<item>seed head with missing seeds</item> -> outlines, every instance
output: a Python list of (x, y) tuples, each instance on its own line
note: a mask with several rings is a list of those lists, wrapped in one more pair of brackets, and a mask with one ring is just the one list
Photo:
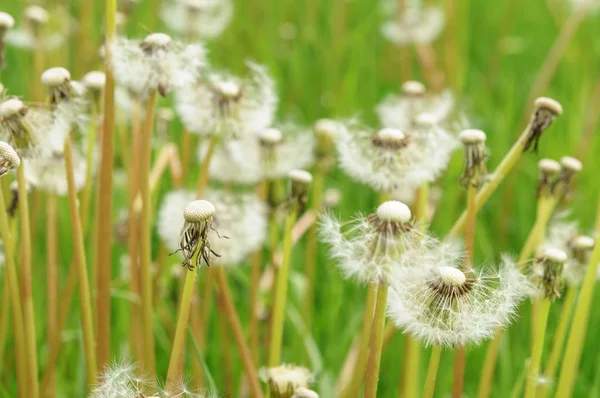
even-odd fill
[[(205, 200), (197, 200), (188, 203), (183, 212), (184, 218), (184, 224), (180, 234), (180, 241), (178, 251), (181, 251), (183, 255), (183, 265), (191, 271), (200, 267), (203, 260), (210, 267), (210, 253), (211, 255), (210, 243), (208, 239), (208, 234), (212, 226), (213, 216), (215, 212), (215, 208), (213, 204)], [(198, 253), (193, 264), (192, 261), (196, 252)]]
[(461, 178), (461, 183), (465, 188), (471, 185), (476, 188), (481, 187), (485, 182), (487, 175), (487, 171), (485, 163), (487, 159), (488, 153), (485, 145), (486, 139), (486, 135), (482, 130), (469, 129), (461, 132), (459, 137), (464, 146), (465, 154), (465, 163), (463, 172)]
[(556, 176), (557, 176), (561, 169), (559, 162), (551, 159), (541, 159), (538, 163), (539, 176), (536, 190), (538, 198), (542, 195), (547, 195), (551, 193), (552, 186), (554, 185), (554, 180)]
[(560, 116), (563, 112), (561, 104), (555, 100), (545, 97), (538, 97), (534, 103), (534, 110), (529, 125), (529, 135), (524, 146), (523, 152), (526, 152), (531, 149), (534, 153), (538, 152), (539, 141), (543, 132), (553, 123), (557, 116)]
[(547, 248), (542, 253), (535, 261), (533, 267), (533, 279), (538, 288), (536, 293), (552, 301), (561, 297), (561, 293), (563, 282), (563, 274), (564, 266), (568, 258), (566, 253), (560, 249), (552, 248)]

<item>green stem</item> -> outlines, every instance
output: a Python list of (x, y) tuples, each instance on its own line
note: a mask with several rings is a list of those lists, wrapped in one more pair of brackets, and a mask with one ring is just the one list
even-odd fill
[(275, 287), (275, 295), (273, 305), (273, 316), (270, 341), (268, 366), (273, 367), (279, 365), (281, 360), (281, 351), (282, 345), (285, 310), (285, 306), (287, 294), (290, 265), (292, 246), (292, 229), (297, 218), (297, 211), (294, 206), (289, 212), (286, 222), (284, 231), (283, 254), (281, 266), (277, 273), (277, 278)]
[[(5, 354), (6, 343), (8, 336), (8, 326), (10, 318), (9, 313), (10, 309), (9, 294), (9, 284), (8, 278), (4, 277), (2, 281), (2, 294), (0, 310), (0, 358), (5, 358), (4, 354)], [(0, 361), (0, 374), (2, 374), (4, 369), (4, 363)]]
[(425, 385), (423, 393), (422, 398), (432, 398), (434, 393), (437, 375), (440, 361), (441, 353), (441, 346), (433, 346), (432, 349), (428, 368)]
[(500, 345), (504, 334), (504, 330), (497, 330), (494, 338), (488, 346), (485, 357), (481, 375), (479, 385), (478, 398), (486, 398), (490, 396), (494, 374), (495, 367)]
[(28, 362), (28, 384), (30, 387), (30, 398), (36, 398), (39, 396), (38, 367), (35, 326), (35, 317), (32, 292), (32, 270), (31, 263), (32, 259), (31, 246), (31, 236), (29, 210), (28, 197), (26, 188), (27, 184), (24, 172), (24, 162), (22, 162), (20, 167), (17, 168), (20, 226), (20, 239), (22, 251), (21, 272), (22, 304), (24, 313), (24, 324), (26, 357)]
[(378, 385), (380, 368), (382, 352), (383, 334), (385, 323), (385, 317), (387, 304), (388, 284), (380, 284), (378, 288), (375, 311), (373, 321), (373, 329), (371, 338), (370, 351), (366, 376), (365, 398), (376, 398)]
[(545, 334), (551, 301), (547, 298), (543, 298), (538, 301), (537, 306), (538, 310), (537, 314), (535, 331), (536, 337), (533, 342), (532, 351), (528, 369), (528, 374), (524, 398), (535, 398), (538, 384), (539, 372), (544, 346)]
[(209, 172), (210, 164), (216, 148), (218, 141), (219, 136), (215, 134), (216, 135), (211, 136), (208, 149), (202, 161), (200, 173), (199, 178), (197, 184), (197, 189), (196, 191), (198, 199), (202, 199), (203, 196), (209, 181)]
[[(571, 396), (578, 371), (581, 354), (583, 348), (589, 315), (592, 302), (597, 270), (597, 264), (600, 263), (600, 245), (596, 245), (592, 253), (581, 288), (570, 330), (556, 393), (557, 398), (566, 398)], [(600, 233), (600, 202), (596, 222), (596, 233)]]
[(78, 210), (77, 194), (74, 177), (74, 172), (71, 145), (71, 141), (69, 137), (65, 140), (64, 151), (65, 165), (67, 177), (69, 206), (74, 248), (74, 253), (78, 275), (79, 302), (83, 335), (83, 339), (86, 361), (86, 368), (87, 382), (89, 386), (94, 386), (97, 378), (95, 344), (93, 329), (92, 310), (84, 244), (83, 232), (80, 217)]
[(11, 234), (9, 222), (6, 211), (6, 207), (3, 194), (0, 194), (0, 233), (2, 237), (5, 259), (5, 277), (7, 281), (12, 311), (12, 321), (15, 346), (15, 350), (16, 366), (19, 396), (28, 397), (31, 384), (27, 383), (27, 359), (26, 355), (24, 325), (21, 299), (17, 274), (14, 258), (14, 242)]
[(145, 118), (141, 133), (140, 152), (139, 185), (140, 194), (142, 201), (142, 210), (140, 220), (140, 263), (141, 283), (142, 305), (142, 317), (143, 323), (142, 332), (144, 336), (144, 345), (145, 357), (144, 370), (149, 372), (154, 375), (156, 368), (155, 347), (153, 321), (152, 285), (151, 264), (151, 212), (152, 208), (151, 203), (151, 196), (149, 179), (151, 158), (151, 141), (154, 123), (154, 113), (157, 97), (157, 91), (153, 90), (146, 102), (146, 109)]

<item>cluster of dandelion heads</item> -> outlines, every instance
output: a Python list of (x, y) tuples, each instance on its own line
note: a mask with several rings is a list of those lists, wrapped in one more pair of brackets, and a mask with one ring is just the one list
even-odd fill
[(314, 376), (311, 371), (303, 367), (289, 364), (284, 364), (279, 366), (263, 369), (261, 369), (262, 377), (268, 384), (271, 397), (276, 398), (291, 398), (300, 388), (308, 389), (314, 380)]
[(519, 272), (511, 259), (505, 258), (498, 272), (477, 271), (473, 270), (463, 271), (463, 261), (456, 261), (455, 256), (437, 258), (437, 261), (423, 267), (398, 267), (394, 269), (388, 301), (388, 316), (396, 325), (427, 345), (450, 347), (473, 345), (477, 345), (488, 339), (492, 338), (497, 330), (505, 328), (514, 317), (517, 306), (531, 292), (531, 286), (525, 276)]
[(68, 36), (72, 33), (70, 16), (63, 12), (61, 12), (59, 7), (51, 14), (45, 9), (37, 5), (31, 5), (24, 8), (24, 11), (21, 25), (14, 29), (7, 32), (5, 39), (9, 45), (27, 50), (31, 50), (38, 49), (46, 51), (51, 51), (59, 48), (64, 45)]
[(415, 44), (415, 45), (432, 43), (439, 36), (443, 29), (445, 24), (445, 16), (442, 7), (436, 6), (423, 7), (418, 5), (408, 5), (401, 10), (396, 0), (384, 0), (382, 3), (382, 8), (388, 19), (381, 25), (381, 31), (384, 37), (394, 44), (399, 45)]
[(195, 82), (206, 63), (206, 52), (202, 44), (192, 44), (186, 45), (174, 40), (169, 36), (163, 33), (152, 33), (142, 40), (133, 40), (118, 36), (111, 44), (111, 68), (118, 83), (142, 98), (156, 89), (161, 95), (165, 95), (173, 89), (189, 86)]
[(0, 177), (4, 176), (10, 171), (19, 167), (20, 163), (20, 159), (18, 155), (14, 149), (9, 144), (0, 141)]
[(534, 294), (552, 300), (560, 298), (563, 285), (563, 273), (565, 264), (568, 258), (567, 254), (562, 250), (555, 248), (546, 248), (536, 259), (533, 264), (532, 275), (532, 280), (535, 284), (537, 288)]
[[(271, 180), (283, 177), (291, 170), (304, 168), (310, 166), (315, 158), (313, 148), (315, 144), (313, 136), (309, 130), (300, 126), (290, 123), (285, 123), (277, 127), (266, 128), (247, 138), (243, 139), (226, 141), (217, 147), (214, 153), (209, 170), (211, 179), (225, 183), (254, 184), (266, 179)], [(206, 151), (205, 146), (199, 146), (199, 157), (203, 158)]]
[[(215, 211), (212, 221), (212, 227), (207, 232), (207, 238), (210, 242), (212, 251), (210, 259), (211, 264), (227, 266), (234, 266), (240, 264), (248, 255), (259, 247), (264, 241), (267, 228), (267, 207), (255, 194), (233, 193), (222, 190), (207, 190), (204, 197), (212, 203), (214, 203)], [(165, 198), (159, 211), (158, 220), (158, 231), (159, 235), (168, 248), (173, 251), (180, 249), (180, 239), (179, 234), (186, 222), (180, 210), (196, 198), (196, 192), (180, 190), (169, 193)]]
[(188, 39), (199, 39), (203, 40), (216, 38), (224, 31), (231, 21), (233, 14), (233, 0), (171, 0), (163, 3), (161, 10), (161, 17), (166, 26), (172, 31)]
[(439, 93), (427, 92), (425, 86), (421, 83), (417, 81), (407, 81), (402, 84), (401, 95), (389, 95), (376, 107), (376, 111), (383, 126), (391, 127), (406, 130), (413, 128), (417, 118), (421, 113), (426, 113), (438, 124), (448, 124), (455, 109), (455, 101), (454, 96), (448, 88)]
[(447, 166), (452, 152), (457, 147), (457, 140), (443, 128), (427, 117), (418, 117), (417, 122), (417, 128), (406, 130), (388, 128), (373, 130), (355, 122), (350, 122), (338, 133), (336, 141), (339, 164), (346, 173), (355, 179), (370, 186), (376, 191), (391, 192), (398, 190), (413, 190), (425, 183), (434, 181)]
[(388, 201), (379, 206), (376, 212), (368, 216), (359, 216), (347, 223), (342, 223), (330, 214), (326, 214), (321, 217), (319, 231), (322, 241), (329, 245), (331, 257), (335, 260), (345, 277), (354, 279), (362, 283), (389, 283), (392, 276), (392, 270), (396, 267), (410, 264), (415, 261), (420, 261), (422, 251), (432, 243), (435, 239), (419, 231), (418, 227), (414, 225), (409, 208), (401, 202), (393, 201)]
[(272, 124), (278, 101), (274, 82), (265, 67), (252, 62), (247, 62), (248, 72), (245, 77), (238, 77), (226, 72), (214, 72), (208, 73), (193, 84), (185, 85), (176, 91), (176, 110), (185, 126), (190, 132), (204, 136), (213, 135), (240, 138), (254, 134), (268, 127)]

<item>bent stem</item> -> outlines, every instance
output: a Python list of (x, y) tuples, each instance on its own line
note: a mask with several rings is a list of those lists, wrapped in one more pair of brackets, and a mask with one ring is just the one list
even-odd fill
[(152, 285), (152, 279), (150, 266), (151, 260), (151, 202), (150, 183), (149, 179), (151, 158), (151, 141), (154, 123), (154, 111), (157, 98), (157, 91), (153, 90), (146, 102), (146, 109), (145, 118), (141, 133), (140, 144), (139, 189), (142, 200), (142, 210), (140, 220), (140, 234), (139, 238), (140, 256), (141, 291), (142, 295), (142, 312), (145, 359), (144, 364), (145, 370), (154, 376), (156, 365), (153, 320)]
[(425, 385), (423, 393), (422, 398), (432, 398), (434, 393), (436, 380), (440, 361), (441, 353), (441, 346), (433, 346), (432, 348), (426, 379)]
[(8, 286), (8, 291), (12, 312), (12, 322), (15, 346), (16, 374), (17, 372), (18, 389), (20, 396), (29, 397), (30, 384), (27, 379), (27, 363), (22, 306), (18, 280), (14, 257), (14, 241), (11, 235), (9, 222), (6, 211), (6, 207), (3, 194), (0, 194), (0, 233), (2, 238), (5, 257), (5, 276)]
[(258, 374), (252, 358), (250, 349), (246, 343), (239, 317), (235, 309), (231, 293), (226, 278), (225, 272), (222, 267), (218, 267), (215, 271), (217, 283), (218, 287), (223, 299), (222, 303), (227, 317), (231, 327), (242, 362), (243, 368), (250, 386), (251, 395), (255, 398), (262, 398), (263, 395), (259, 385)]
[(375, 311), (373, 319), (373, 329), (371, 339), (370, 350), (366, 377), (365, 398), (376, 398), (382, 352), (383, 334), (384, 329), (388, 290), (388, 285), (384, 283), (379, 285), (377, 293), (377, 297)]
[[(595, 245), (594, 249), (590, 258), (584, 279), (581, 288), (570, 330), (556, 393), (557, 398), (570, 397), (572, 393), (576, 376), (578, 373), (579, 363), (585, 339), (586, 331), (594, 290), (596, 275), (597, 265), (600, 261), (600, 245)], [(600, 201), (596, 221), (596, 234), (600, 233)]]
[(546, 298), (541, 298), (536, 305), (537, 310), (535, 333), (536, 337), (533, 341), (532, 351), (528, 369), (528, 374), (524, 398), (535, 398), (536, 394), (540, 367), (543, 351), (546, 327), (551, 301)]
[(93, 387), (96, 383), (96, 362), (95, 345), (93, 329), (92, 310), (89, 285), (85, 255), (83, 233), (77, 203), (77, 194), (75, 185), (73, 163), (71, 148), (71, 141), (69, 137), (65, 140), (64, 151), (65, 165), (67, 178), (69, 206), (74, 248), (74, 253), (78, 275), (78, 284), (83, 340), (86, 359), (86, 372), (88, 385)]
[(279, 366), (281, 359), (281, 351), (285, 313), (285, 307), (287, 295), (288, 283), (292, 246), (292, 229), (297, 218), (297, 210), (296, 205), (292, 205), (287, 218), (284, 231), (283, 254), (282, 262), (277, 274), (276, 284), (274, 287), (275, 291), (275, 295), (273, 303), (273, 317), (271, 329), (268, 366), (271, 367)]
[(24, 161), (17, 169), (18, 195), (19, 199), (20, 233), (20, 242), (22, 251), (21, 272), (21, 297), (23, 309), (23, 317), (24, 335), (26, 340), (25, 347), (28, 369), (28, 377), (29, 393), (32, 398), (37, 398), (39, 395), (39, 388), (37, 372), (38, 367), (35, 326), (35, 316), (33, 304), (32, 285), (32, 273), (31, 262), (32, 258), (31, 247), (31, 237), (29, 209), (24, 170)]

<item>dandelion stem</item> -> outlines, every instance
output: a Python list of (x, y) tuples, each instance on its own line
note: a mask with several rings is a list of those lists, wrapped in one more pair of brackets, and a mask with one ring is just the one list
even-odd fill
[(438, 370), (441, 354), (441, 346), (433, 346), (432, 349), (428, 368), (425, 385), (423, 393), (422, 398), (432, 398), (434, 394), (435, 387)]
[[(196, 275), (198, 270), (185, 270), (185, 280), (180, 303), (177, 322), (168, 369), (166, 381), (166, 391), (168, 392), (175, 386), (178, 381), (179, 376), (179, 364), (182, 357), (185, 340), (186, 331), (194, 288)], [(191, 264), (196, 264), (196, 260), (199, 253), (199, 244), (191, 260)]]
[[(58, 296), (58, 276), (57, 253), (57, 197), (52, 194), (48, 194), (46, 200), (47, 210), (46, 214), (47, 230), (46, 246), (47, 244), (47, 272), (46, 276), (47, 288), (47, 335), (49, 344), (58, 344)], [(56, 386), (55, 366), (49, 372), (48, 388), (42, 391), (44, 395), (50, 390), (50, 395), (54, 395)]]
[(98, 368), (103, 368), (109, 363), (110, 357), (110, 291), (111, 269), (112, 204), (112, 189), (114, 150), (114, 119), (115, 115), (114, 98), (114, 89), (115, 85), (112, 71), (110, 67), (111, 57), (110, 44), (116, 33), (116, 22), (115, 17), (117, 9), (117, 0), (106, 0), (105, 7), (105, 52), (104, 61), (106, 77), (104, 92), (102, 143), (98, 183), (96, 214), (96, 265), (97, 269), (96, 290), (97, 338), (98, 338), (97, 353)]
[[(570, 320), (573, 313), (575, 301), (577, 297), (577, 288), (571, 286), (567, 291), (562, 307), (558, 325), (555, 332), (552, 348), (548, 358), (544, 374), (545, 379), (552, 380), (555, 376), (561, 358)], [(538, 389), (538, 396), (544, 398), (549, 394), (549, 385), (543, 383)]]
[(537, 313), (535, 331), (536, 336), (533, 342), (532, 351), (528, 369), (528, 374), (524, 398), (535, 398), (537, 389), (540, 365), (542, 357), (544, 345), (545, 334), (547, 322), (551, 301), (547, 298), (543, 298), (538, 301), (536, 306), (538, 310)]
[[(572, 393), (576, 376), (578, 373), (579, 363), (583, 347), (595, 284), (597, 265), (600, 261), (600, 245), (596, 244), (591, 255), (581, 288), (570, 330), (556, 393), (556, 398), (563, 398), (570, 397)], [(600, 201), (596, 221), (596, 234), (600, 233)]]
[[(8, 326), (10, 318), (9, 315), (10, 308), (9, 307), (10, 302), (9, 301), (9, 281), (5, 276), (2, 281), (2, 295), (0, 309), (0, 358), (4, 358), (6, 343), (8, 336)], [(0, 361), (0, 374), (2, 374), (4, 363)]]
[(377, 389), (378, 385), (382, 351), (383, 335), (387, 302), (388, 288), (388, 284), (380, 284), (377, 293), (376, 305), (373, 320), (373, 331), (372, 331), (368, 365), (366, 375), (365, 398), (375, 398), (377, 395)]
[(197, 185), (197, 196), (200, 200), (202, 198), (206, 188), (208, 184), (209, 176), (209, 171), (210, 163), (214, 154), (218, 141), (218, 135), (213, 135), (210, 139), (209, 146), (207, 151), (203, 159), (202, 163), (199, 177)]
[(29, 390), (32, 385), (27, 382), (27, 360), (25, 344), (25, 338), (21, 298), (19, 290), (19, 285), (15, 263), (14, 250), (14, 241), (11, 235), (9, 222), (6, 211), (6, 207), (3, 194), (0, 194), (0, 229), (5, 257), (5, 277), (7, 281), (12, 311), (12, 321), (15, 346), (15, 352), (16, 366), (19, 396), (24, 397), (29, 397)]
[(286, 221), (284, 232), (283, 251), (283, 255), (281, 267), (277, 270), (277, 279), (274, 288), (275, 295), (273, 302), (273, 315), (270, 340), (268, 366), (273, 367), (279, 365), (281, 360), (281, 351), (283, 336), (283, 331), (285, 312), (285, 306), (287, 295), (288, 283), (292, 246), (292, 229), (297, 218), (297, 207), (294, 205), (289, 211)]
[(153, 375), (156, 370), (153, 318), (152, 287), (152, 279), (150, 267), (151, 259), (151, 210), (152, 212), (150, 185), (151, 141), (154, 123), (154, 113), (157, 97), (157, 91), (153, 90), (146, 102), (146, 107), (145, 118), (141, 133), (140, 144), (139, 189), (142, 200), (142, 210), (140, 220), (140, 269), (141, 281), (143, 333), (144, 338), (145, 370), (149, 372)]
[(28, 377), (29, 393), (31, 398), (37, 398), (39, 394), (38, 375), (37, 377), (38, 367), (35, 326), (35, 317), (34, 313), (32, 289), (31, 244), (31, 234), (30, 225), (29, 208), (24, 170), (24, 161), (17, 169), (18, 195), (19, 199), (20, 233), (20, 241), (22, 250), (21, 273), (21, 297), (24, 317), (23, 322), (26, 342), (25, 349), (28, 366)]
[(259, 383), (257, 372), (252, 359), (250, 350), (245, 340), (240, 319), (235, 309), (231, 293), (226, 278), (225, 272), (222, 267), (218, 267), (215, 271), (217, 284), (223, 300), (222, 302), (225, 312), (230, 324), (239, 352), (244, 370), (250, 386), (251, 394), (254, 398), (262, 398), (263, 396)]
[(65, 165), (67, 177), (69, 206), (74, 248), (74, 253), (78, 275), (79, 302), (83, 335), (83, 339), (86, 361), (86, 372), (88, 385), (93, 387), (96, 383), (96, 365), (95, 342), (93, 329), (92, 310), (85, 254), (84, 241), (81, 222), (77, 204), (77, 194), (75, 184), (73, 163), (71, 145), (71, 141), (69, 137), (65, 140), (64, 151)]

